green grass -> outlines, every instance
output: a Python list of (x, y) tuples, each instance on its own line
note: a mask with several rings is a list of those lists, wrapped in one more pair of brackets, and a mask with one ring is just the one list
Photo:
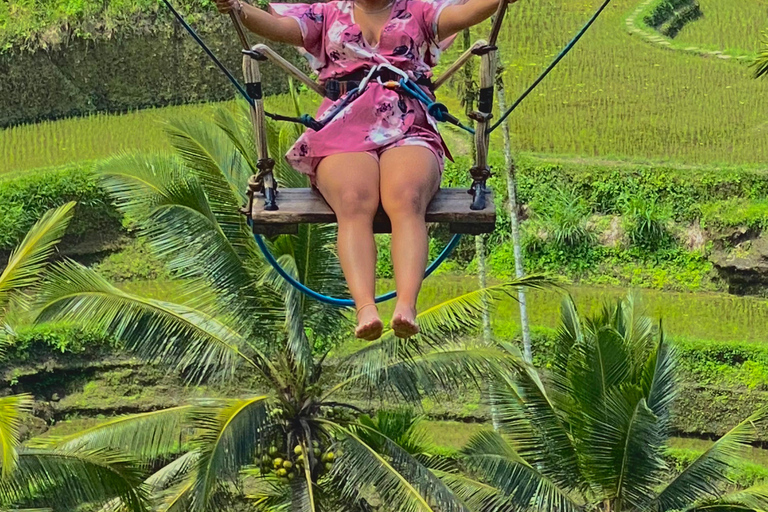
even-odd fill
[[(768, 99), (763, 82), (752, 79), (746, 65), (661, 49), (627, 34), (624, 19), (637, 5), (637, 0), (615, 0), (585, 38), (511, 118), (514, 147), (519, 151), (608, 159), (652, 160), (690, 164), (759, 164), (768, 160), (768, 145), (764, 143), (768, 130)], [(119, 151), (165, 149), (159, 121), (179, 115), (203, 116), (210, 112), (210, 106), (191, 106), (77, 120), (67, 120), (0, 131), (0, 173), (105, 157)], [(518, 3), (511, 8), (500, 42), (507, 70), (506, 79), (509, 99), (514, 98), (534, 79), (597, 7), (599, 0), (544, 0), (533, 3)], [(766, 0), (712, 1), (711, 16), (693, 23), (686, 37), (699, 38), (698, 33), (718, 45), (742, 45), (754, 35), (756, 20), (746, 30), (741, 23), (730, 22), (758, 12)], [(459, 104), (448, 86), (441, 95), (455, 109)], [(455, 47), (444, 56), (442, 68), (452, 62), (461, 49)], [(466, 141), (454, 145), (459, 154), (467, 151)], [(474, 30), (477, 37), (484, 36), (487, 26)], [(287, 100), (276, 100), (287, 107)], [(718, 31), (729, 34), (716, 37)]]
[(697, 0), (700, 6), (704, 16), (692, 23), (688, 23), (674, 39), (678, 42), (731, 53), (756, 53), (760, 47), (760, 36), (768, 24), (768, 0), (742, 0), (734, 1), (712, 0)]
[[(230, 107), (232, 103), (212, 103), (151, 109), (116, 115), (100, 114), (82, 118), (74, 118), (13, 127), (0, 131), (0, 174), (43, 167), (56, 166), (74, 162), (102, 159), (121, 152), (140, 151), (169, 151), (171, 147), (164, 133), (164, 125), (169, 121), (180, 118), (209, 119), (220, 107)], [(268, 107), (287, 114), (292, 114), (292, 103), (288, 95), (271, 97), (267, 102)], [(311, 110), (316, 103), (313, 98), (302, 97), (306, 108)]]

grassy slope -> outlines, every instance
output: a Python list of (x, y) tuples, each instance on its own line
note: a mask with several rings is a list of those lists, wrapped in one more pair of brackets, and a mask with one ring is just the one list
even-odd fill
[[(747, 66), (659, 49), (627, 34), (623, 22), (638, 0), (615, 0), (578, 47), (512, 117), (513, 141), (517, 150), (608, 159), (658, 160), (692, 164), (753, 164), (768, 161), (768, 146), (764, 143), (768, 128), (768, 97), (764, 93), (764, 83), (751, 79)], [(105, 157), (119, 150), (163, 150), (157, 120), (178, 115), (199, 115), (207, 111), (206, 107), (182, 107), (117, 116), (58, 122), (0, 131), (0, 173), (4, 172)], [(544, 0), (533, 3), (519, 3), (512, 8), (500, 42), (507, 68), (508, 95), (512, 99), (527, 86), (590, 15), (599, 0)], [(447, 103), (458, 109), (458, 101), (447, 88), (442, 94)], [(454, 47), (442, 61), (451, 63), (460, 50)], [(732, 33), (741, 31), (739, 24), (721, 25)], [(287, 102), (280, 99), (276, 108), (291, 112)], [(454, 144), (458, 154), (466, 150), (466, 144)], [(483, 28), (475, 30), (478, 38), (487, 31)], [(743, 0), (750, 5), (765, 0)]]
[(704, 16), (695, 22), (687, 24), (676, 37), (677, 41), (707, 48), (724, 51), (744, 51), (755, 54), (759, 49), (761, 33), (765, 30), (768, 23), (768, 0), (743, 0), (731, 2), (725, 2), (721, 0), (698, 0)]

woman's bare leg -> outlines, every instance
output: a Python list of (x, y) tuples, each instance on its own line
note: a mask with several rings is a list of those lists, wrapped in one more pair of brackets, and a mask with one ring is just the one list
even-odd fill
[(358, 310), (358, 326), (355, 333), (358, 338), (370, 340), (378, 339), (381, 335), (383, 326), (374, 303), (375, 291), (375, 270), (377, 253), (373, 232), (373, 219), (380, 203), (379, 188), (379, 165), (371, 155), (364, 153), (347, 153), (330, 156), (323, 160), (317, 170), (317, 186), (323, 196), (336, 213), (338, 220), (338, 251), (340, 260), (350, 291)]
[(386, 151), (381, 157), (381, 196), (382, 204), (392, 223), (392, 257), (398, 297), (398, 301), (393, 315), (392, 326), (398, 336), (407, 337), (417, 334), (419, 330), (416, 321), (416, 304), (428, 258), (428, 236), (425, 218), (427, 207), (439, 188), (440, 174), (438, 163), (434, 155), (429, 149), (418, 146), (403, 146)]

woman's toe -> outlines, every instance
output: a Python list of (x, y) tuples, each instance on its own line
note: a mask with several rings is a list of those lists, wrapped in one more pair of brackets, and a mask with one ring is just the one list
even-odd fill
[(419, 328), (415, 321), (408, 318), (400, 314), (394, 316), (392, 323), (392, 328), (396, 336), (403, 338), (408, 338), (417, 335), (419, 332)]

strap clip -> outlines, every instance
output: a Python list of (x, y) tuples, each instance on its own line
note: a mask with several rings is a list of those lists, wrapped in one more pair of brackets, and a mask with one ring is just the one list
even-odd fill
[(472, 49), (471, 53), (477, 56), (482, 56), (492, 52), (498, 50), (498, 46), (494, 45), (485, 45)]
[(257, 51), (252, 49), (246, 50), (245, 49), (241, 51), (244, 55), (248, 56), (256, 61), (265, 62), (268, 60), (267, 56)]

